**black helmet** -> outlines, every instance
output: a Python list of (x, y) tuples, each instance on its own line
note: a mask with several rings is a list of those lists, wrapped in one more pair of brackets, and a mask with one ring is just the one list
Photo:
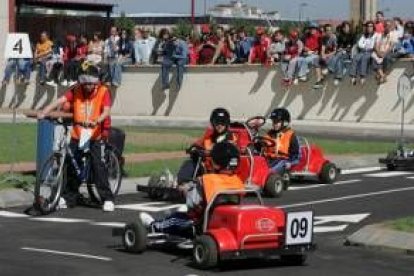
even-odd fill
[(239, 163), (240, 155), (239, 151), (237, 147), (231, 143), (227, 142), (222, 142), (214, 145), (210, 154), (213, 162), (216, 165), (220, 167), (220, 171), (225, 169), (230, 170), (234, 170), (238, 167)]
[(269, 116), (272, 121), (280, 121), (290, 123), (291, 119), (289, 111), (285, 108), (276, 108), (271, 112), (270, 116)]
[(230, 125), (230, 115), (228, 111), (226, 109), (222, 108), (217, 108), (213, 110), (210, 116), (210, 123), (214, 126), (219, 125), (217, 124), (222, 124), (226, 126)]
[(80, 84), (95, 84), (99, 83), (100, 79), (100, 69), (89, 61), (86, 61), (81, 64), (80, 69), (78, 80)]

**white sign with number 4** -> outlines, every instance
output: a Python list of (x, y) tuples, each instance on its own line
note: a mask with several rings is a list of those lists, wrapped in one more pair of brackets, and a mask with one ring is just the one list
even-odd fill
[(312, 242), (313, 232), (313, 211), (307, 211), (305, 212), (293, 212), (287, 213), (286, 224), (286, 233), (285, 238), (286, 236), (285, 245), (293, 245), (308, 244)]
[(31, 58), (34, 56), (33, 55), (28, 34), (26, 33), (9, 33), (7, 37), (5, 51), (5, 59), (13, 58), (16, 59), (27, 58)]

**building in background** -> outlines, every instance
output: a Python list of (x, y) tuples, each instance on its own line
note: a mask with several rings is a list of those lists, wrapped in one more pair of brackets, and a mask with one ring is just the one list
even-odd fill
[(277, 11), (266, 12), (259, 8), (254, 6), (249, 6), (241, 1), (240, 0), (230, 1), (230, 4), (219, 4), (208, 10), (208, 15), (215, 17), (223, 17), (232, 18), (230, 17), (239, 18), (249, 18), (253, 19), (268, 18), (272, 20), (280, 20), (280, 13)]
[(378, 10), (377, 0), (350, 0), (350, 18), (355, 24), (359, 22), (369, 20), (373, 20), (375, 19), (375, 15)]

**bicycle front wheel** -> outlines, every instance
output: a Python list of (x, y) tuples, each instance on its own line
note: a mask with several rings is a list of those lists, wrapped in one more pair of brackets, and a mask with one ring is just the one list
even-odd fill
[[(109, 187), (114, 197), (117, 195), (120, 189), (122, 180), (122, 174), (120, 164), (118, 157), (115, 152), (111, 149), (107, 149), (105, 156), (105, 168), (107, 172), (108, 177)], [(97, 190), (95, 183), (87, 183), (87, 187), (90, 198), (94, 202), (102, 204), (102, 200)], [(92, 176), (93, 174), (95, 172), (92, 172)], [(96, 181), (91, 181), (94, 182)]]
[(49, 214), (54, 211), (59, 202), (60, 197), (63, 190), (64, 182), (63, 183), (64, 178), (63, 176), (65, 169), (64, 158), (59, 154), (54, 153), (50, 156), (46, 162), (42, 165), (40, 173), (37, 178), (36, 182), (34, 198), (34, 206), (43, 214)]

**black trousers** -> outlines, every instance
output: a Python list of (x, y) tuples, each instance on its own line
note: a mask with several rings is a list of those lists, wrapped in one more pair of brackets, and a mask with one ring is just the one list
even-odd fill
[[(91, 163), (91, 170), (90, 172), (93, 176), (93, 181), (102, 200), (103, 201), (113, 201), (114, 197), (111, 190), (109, 186), (107, 165), (105, 162), (107, 159), (105, 155), (105, 143), (100, 140), (98, 141), (91, 141), (90, 147)], [(68, 174), (66, 186), (64, 193), (64, 197), (69, 204), (71, 203), (75, 204), (79, 197), (79, 187), (81, 183), (79, 177), (77, 177), (76, 169), (70, 160), (68, 163)], [(81, 159), (82, 153), (83, 152), (79, 150), (78, 145), (79, 141), (76, 140), (72, 140), (69, 146), (81, 170), (83, 165)]]

